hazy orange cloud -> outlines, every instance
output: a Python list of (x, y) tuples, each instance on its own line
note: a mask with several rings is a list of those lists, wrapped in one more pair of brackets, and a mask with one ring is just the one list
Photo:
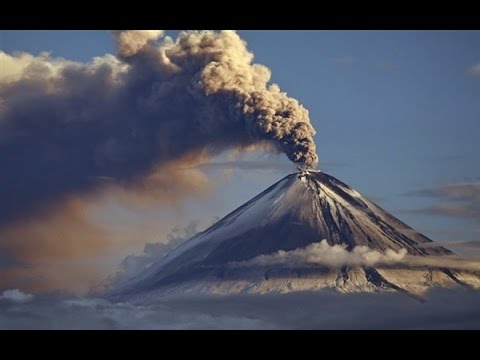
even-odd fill
[[(84, 293), (101, 282), (114, 272), (120, 261), (127, 255), (142, 248), (147, 241), (161, 241), (169, 230), (186, 197), (207, 195), (211, 187), (206, 175), (199, 170), (176, 163), (162, 168), (135, 186), (121, 186), (108, 183), (108, 179), (98, 179), (106, 183), (100, 192), (80, 197), (71, 196), (42, 214), (34, 217), (29, 217), (0, 228), (0, 252), (11, 256), (24, 265), (3, 269), (0, 281), (0, 290), (17, 287), (30, 292), (57, 290), (66, 290), (78, 293)], [(99, 220), (99, 215), (105, 215), (105, 205), (112, 201), (133, 212), (143, 215), (139, 218), (116, 218), (111, 222)]]

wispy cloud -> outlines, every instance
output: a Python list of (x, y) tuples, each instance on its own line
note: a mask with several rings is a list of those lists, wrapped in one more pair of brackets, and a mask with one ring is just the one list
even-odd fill
[(437, 246), (443, 246), (464, 257), (471, 258), (475, 257), (480, 260), (480, 241), (458, 240), (451, 240), (449, 241), (439, 241), (437, 242), (424, 244), (419, 247), (425, 247), (425, 248)]
[[(296, 165), (292, 163), (282, 163), (273, 161), (251, 160), (234, 160), (230, 161), (223, 161), (203, 163), (197, 166), (201, 169), (226, 169), (230, 170), (237, 169), (242, 170), (265, 171), (287, 171), (292, 172), (297, 171)], [(321, 166), (326, 168), (343, 167), (349, 165), (344, 162), (329, 161), (322, 161)]]
[(478, 64), (475, 64), (468, 69), (468, 73), (474, 76), (480, 76), (480, 63), (476, 63)]
[[(388, 249), (384, 252), (377, 251), (364, 246), (357, 246), (352, 251), (348, 251), (345, 246), (336, 245), (330, 246), (325, 239), (320, 242), (311, 244), (306, 247), (288, 251), (281, 250), (272, 254), (262, 255), (256, 257), (246, 262), (233, 264), (239, 266), (259, 265), (262, 266), (277, 265), (296, 266), (303, 264), (318, 265), (326, 266), (332, 268), (339, 268), (345, 266), (349, 266), (404, 265), (412, 267), (451, 268), (457, 270), (480, 271), (480, 260), (473, 258), (464, 258), (456, 256), (415, 256), (409, 255), (405, 248), (398, 251)], [(436, 246), (441, 246), (438, 242)]]
[(345, 246), (336, 245), (330, 246), (325, 239), (320, 242), (313, 243), (305, 247), (289, 251), (280, 250), (272, 254), (260, 255), (248, 261), (239, 263), (237, 265), (258, 265), (262, 266), (277, 265), (283, 265), (294, 266), (302, 264), (307, 264), (322, 265), (334, 268), (345, 266), (373, 266), (379, 264), (388, 264), (402, 260), (406, 254), (406, 250), (402, 249), (398, 252), (388, 249), (386, 253), (381, 253), (364, 246), (357, 246), (352, 251), (348, 251)]
[(274, 170), (287, 171), (295, 171), (296, 167), (293, 163), (281, 163), (272, 161), (248, 160), (234, 160), (232, 161), (211, 162), (200, 164), (199, 167), (201, 168), (214, 169), (232, 169), (251, 170), (270, 171)]
[(336, 63), (335, 64), (347, 66), (352, 65), (358, 62), (358, 59), (352, 56), (340, 56), (338, 57), (334, 57), (330, 59), (332, 63)]
[(375, 68), (379, 70), (388, 71), (390, 71), (395, 70), (399, 68), (399, 65), (389, 59), (380, 59), (382, 60), (378, 60), (375, 64)]
[(448, 216), (472, 220), (476, 221), (480, 219), (480, 181), (473, 181), (454, 184), (450, 184), (429, 189), (423, 189), (411, 191), (403, 194), (407, 196), (420, 196), (434, 198), (440, 200), (440, 203), (421, 209), (409, 210), (410, 213), (421, 213), (429, 215), (437, 215)]
[(438, 246), (454, 247), (452, 248), (459, 247), (469, 249), (480, 249), (480, 241), (470, 241), (461, 240), (457, 241), (443, 241), (428, 243), (422, 244), (418, 246), (421, 247), (426, 248)]
[(376, 203), (388, 203), (389, 201), (390, 200), (386, 197), (374, 195), (366, 195), (367, 198)]
[(418, 214), (434, 215), (455, 217), (470, 220), (480, 219), (480, 209), (478, 209), (478, 206), (474, 206), (471, 204), (460, 204), (444, 203), (442, 204), (434, 205), (420, 209), (410, 210), (407, 213)]
[[(183, 228), (177, 227), (173, 228), (163, 241), (155, 243), (147, 243), (144, 248), (143, 252), (139, 254), (132, 254), (125, 257), (121, 262), (116, 272), (106, 280), (104, 287), (115, 287), (120, 285), (146, 268), (156, 261), (163, 257), (182, 243), (190, 238), (202, 230), (199, 221), (192, 221)], [(99, 290), (104, 290), (102, 286)]]

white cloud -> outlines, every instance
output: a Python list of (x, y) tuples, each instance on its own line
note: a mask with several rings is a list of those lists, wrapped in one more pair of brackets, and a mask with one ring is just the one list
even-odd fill
[(31, 294), (25, 293), (17, 289), (8, 289), (10, 290), (5, 290), (0, 296), (0, 300), (6, 300), (12, 302), (20, 303), (24, 303), (32, 300), (35, 297)]
[(480, 260), (473, 258), (463, 258), (455, 256), (413, 256), (408, 254), (406, 249), (401, 249), (397, 252), (388, 248), (384, 253), (369, 248), (365, 246), (357, 246), (352, 251), (348, 251), (345, 246), (336, 245), (330, 246), (325, 239), (320, 242), (311, 244), (304, 248), (300, 248), (290, 251), (285, 251), (281, 250), (272, 254), (262, 255), (256, 257), (246, 262), (233, 264), (239, 266), (258, 265), (262, 266), (271, 265), (280, 265), (295, 266), (301, 264), (321, 265), (333, 268), (345, 266), (365, 266), (388, 265), (406, 265), (414, 267), (446, 267), (458, 270), (480, 271)]
[(263, 265), (286, 264), (290, 265), (305, 264), (320, 264), (332, 267), (340, 267), (345, 265), (352, 266), (373, 266), (380, 263), (386, 264), (399, 261), (403, 259), (408, 251), (402, 248), (399, 252), (389, 249), (384, 253), (372, 250), (365, 246), (357, 246), (351, 252), (347, 250), (345, 246), (336, 245), (330, 246), (326, 240), (322, 240), (321, 242), (313, 243), (304, 248), (300, 248), (290, 251), (279, 250), (273, 254), (261, 255), (245, 263), (248, 264)]
[(476, 76), (480, 76), (480, 63), (478, 63), (470, 67), (468, 71), (471, 75)]

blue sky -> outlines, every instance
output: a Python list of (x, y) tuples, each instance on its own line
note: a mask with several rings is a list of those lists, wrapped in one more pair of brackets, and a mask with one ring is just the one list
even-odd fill
[[(321, 169), (337, 177), (371, 198), (398, 217), (435, 240), (480, 240), (480, 226), (476, 217), (464, 218), (457, 216), (433, 215), (431, 211), (411, 211), (426, 208), (452, 199), (416, 195), (404, 196), (406, 192), (441, 187), (447, 184), (480, 182), (480, 71), (473, 70), (475, 65), (480, 63), (480, 31), (239, 31), (255, 55), (255, 61), (268, 66), (272, 71), (272, 80), (309, 109), (312, 122), (317, 131), (316, 140)], [(50, 51), (52, 55), (78, 61), (89, 61), (92, 57), (114, 52), (110, 34), (104, 31), (2, 31), (0, 48), (6, 52), (24, 51), (36, 54), (42, 51)], [(235, 170), (233, 175), (207, 197), (191, 199), (183, 206), (175, 220), (179, 225), (192, 219), (199, 219), (208, 223), (215, 216), (222, 216), (247, 200), (284, 175), (285, 171), (259, 171)], [(109, 204), (103, 217), (116, 220), (119, 215), (118, 205)], [(263, 159), (271, 159), (272, 155), (258, 155)], [(289, 163), (282, 155), (277, 161)], [(166, 31), (172, 37), (179, 31)]]

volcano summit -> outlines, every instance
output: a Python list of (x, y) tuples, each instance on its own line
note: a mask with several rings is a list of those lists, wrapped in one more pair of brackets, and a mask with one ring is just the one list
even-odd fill
[(434, 246), (433, 242), (384, 210), (341, 181), (320, 171), (309, 170), (288, 175), (204, 231), (199, 233), (110, 293), (108, 297), (114, 301), (150, 302), (159, 297), (187, 292), (230, 293), (282, 293), (294, 291), (317, 291), (323, 289), (333, 289), (343, 292), (359, 292), (398, 291), (419, 295), (433, 287), (480, 287), (480, 267), (445, 266), (457, 258), (452, 252), (440, 246)]

